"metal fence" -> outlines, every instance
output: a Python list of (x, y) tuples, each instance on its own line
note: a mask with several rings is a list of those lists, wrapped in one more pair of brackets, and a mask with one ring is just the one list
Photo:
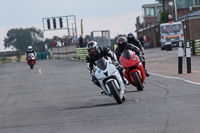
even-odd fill
[(100, 47), (106, 46), (110, 48), (112, 49), (110, 50), (113, 50), (113, 46), (111, 46), (110, 33), (110, 31), (108, 30), (102, 30), (98, 31), (92, 31), (91, 34), (91, 39), (97, 42)]

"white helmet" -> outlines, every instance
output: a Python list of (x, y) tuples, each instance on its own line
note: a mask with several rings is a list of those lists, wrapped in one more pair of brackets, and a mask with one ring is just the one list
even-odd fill
[(28, 46), (28, 50), (32, 50), (32, 46)]

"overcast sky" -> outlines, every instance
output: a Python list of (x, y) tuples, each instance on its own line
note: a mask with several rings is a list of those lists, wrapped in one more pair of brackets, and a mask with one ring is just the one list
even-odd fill
[[(83, 18), (83, 23), (84, 35), (90, 35), (90, 31), (101, 30), (110, 30), (110, 34), (111, 38), (119, 34), (128, 34), (128, 32), (134, 32), (135, 30), (136, 16), (142, 16), (142, 5), (147, 4), (155, 3), (155, 0), (0, 0), (0, 6), (1, 4), (0, 13), (0, 19), (1, 17), (0, 26), (0, 51), (4, 51), (3, 41), (6, 34), (9, 29), (16, 28), (22, 28), (35, 27), (43, 30), (43, 25), (42, 18), (54, 17), (61, 16), (75, 15), (76, 17), (77, 31), (79, 36), (81, 34), (80, 29), (80, 22)], [(50, 38), (55, 35), (62, 37), (63, 35), (67, 35), (67, 30), (59, 30), (55, 31), (44, 31), (45, 38)]]

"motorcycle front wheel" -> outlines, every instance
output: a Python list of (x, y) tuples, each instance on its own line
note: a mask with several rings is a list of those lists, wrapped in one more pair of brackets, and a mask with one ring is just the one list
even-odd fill
[(33, 62), (31, 60), (31, 63), (30, 68), (33, 69)]
[(118, 92), (117, 88), (115, 87), (117, 86), (115, 86), (113, 81), (109, 81), (111, 82), (108, 82), (108, 86), (111, 92), (111, 93), (118, 104), (122, 104), (123, 100), (123, 99), (120, 98), (120, 92)]
[(134, 73), (133, 71), (132, 77), (133, 75), (134, 83), (137, 87), (138, 92), (139, 91), (143, 91), (143, 86), (139, 77), (138, 73), (135, 71)]

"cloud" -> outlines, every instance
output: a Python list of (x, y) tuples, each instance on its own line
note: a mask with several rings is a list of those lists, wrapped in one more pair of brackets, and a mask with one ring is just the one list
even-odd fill
[[(138, 11), (134, 12), (128, 12), (110, 17), (91, 17), (85, 18), (77, 17), (76, 19), (77, 31), (79, 36), (81, 34), (81, 30), (80, 25), (81, 19), (83, 19), (83, 26), (84, 36), (87, 35), (91, 35), (89, 34), (93, 31), (102, 30), (109, 30), (110, 32), (110, 37), (113, 38), (119, 34), (127, 34), (130, 32), (135, 33), (134, 31), (136, 30), (135, 26), (136, 22), (136, 17), (141, 16), (142, 14), (142, 12)], [(3, 41), (4, 37), (6, 37), (6, 33), (7, 33), (9, 29), (16, 28), (25, 28), (35, 26), (33, 27), (39, 28), (43, 30), (43, 25), (40, 23), (36, 24), (30, 25), (23, 25), (23, 27), (18, 25), (13, 26), (1, 27), (0, 28), (1, 33), (0, 36), (0, 51), (2, 51), (4, 50)], [(68, 35), (67, 29), (63, 30), (59, 30), (45, 31), (44, 33), (44, 37), (46, 38), (50, 38), (56, 35), (57, 36), (63, 37), (64, 35)]]
[(8, 30), (8, 27), (7, 27), (3, 26), (5, 27), (0, 27), (1, 34), (0, 35), (0, 51), (10, 51), (10, 49), (4, 49), (4, 37), (6, 37), (6, 34)]
[(136, 17), (141, 15), (143, 13), (139, 12), (128, 12), (126, 13), (110, 17), (105, 17), (107, 18), (100, 17), (86, 18), (84, 19), (83, 17), (83, 22), (84, 34), (90, 34), (91, 31), (102, 30), (110, 30), (110, 34), (111, 38), (112, 38), (119, 34), (129, 34), (127, 33), (131, 32), (135, 33), (133, 32), (137, 29), (135, 27), (136, 21)]

